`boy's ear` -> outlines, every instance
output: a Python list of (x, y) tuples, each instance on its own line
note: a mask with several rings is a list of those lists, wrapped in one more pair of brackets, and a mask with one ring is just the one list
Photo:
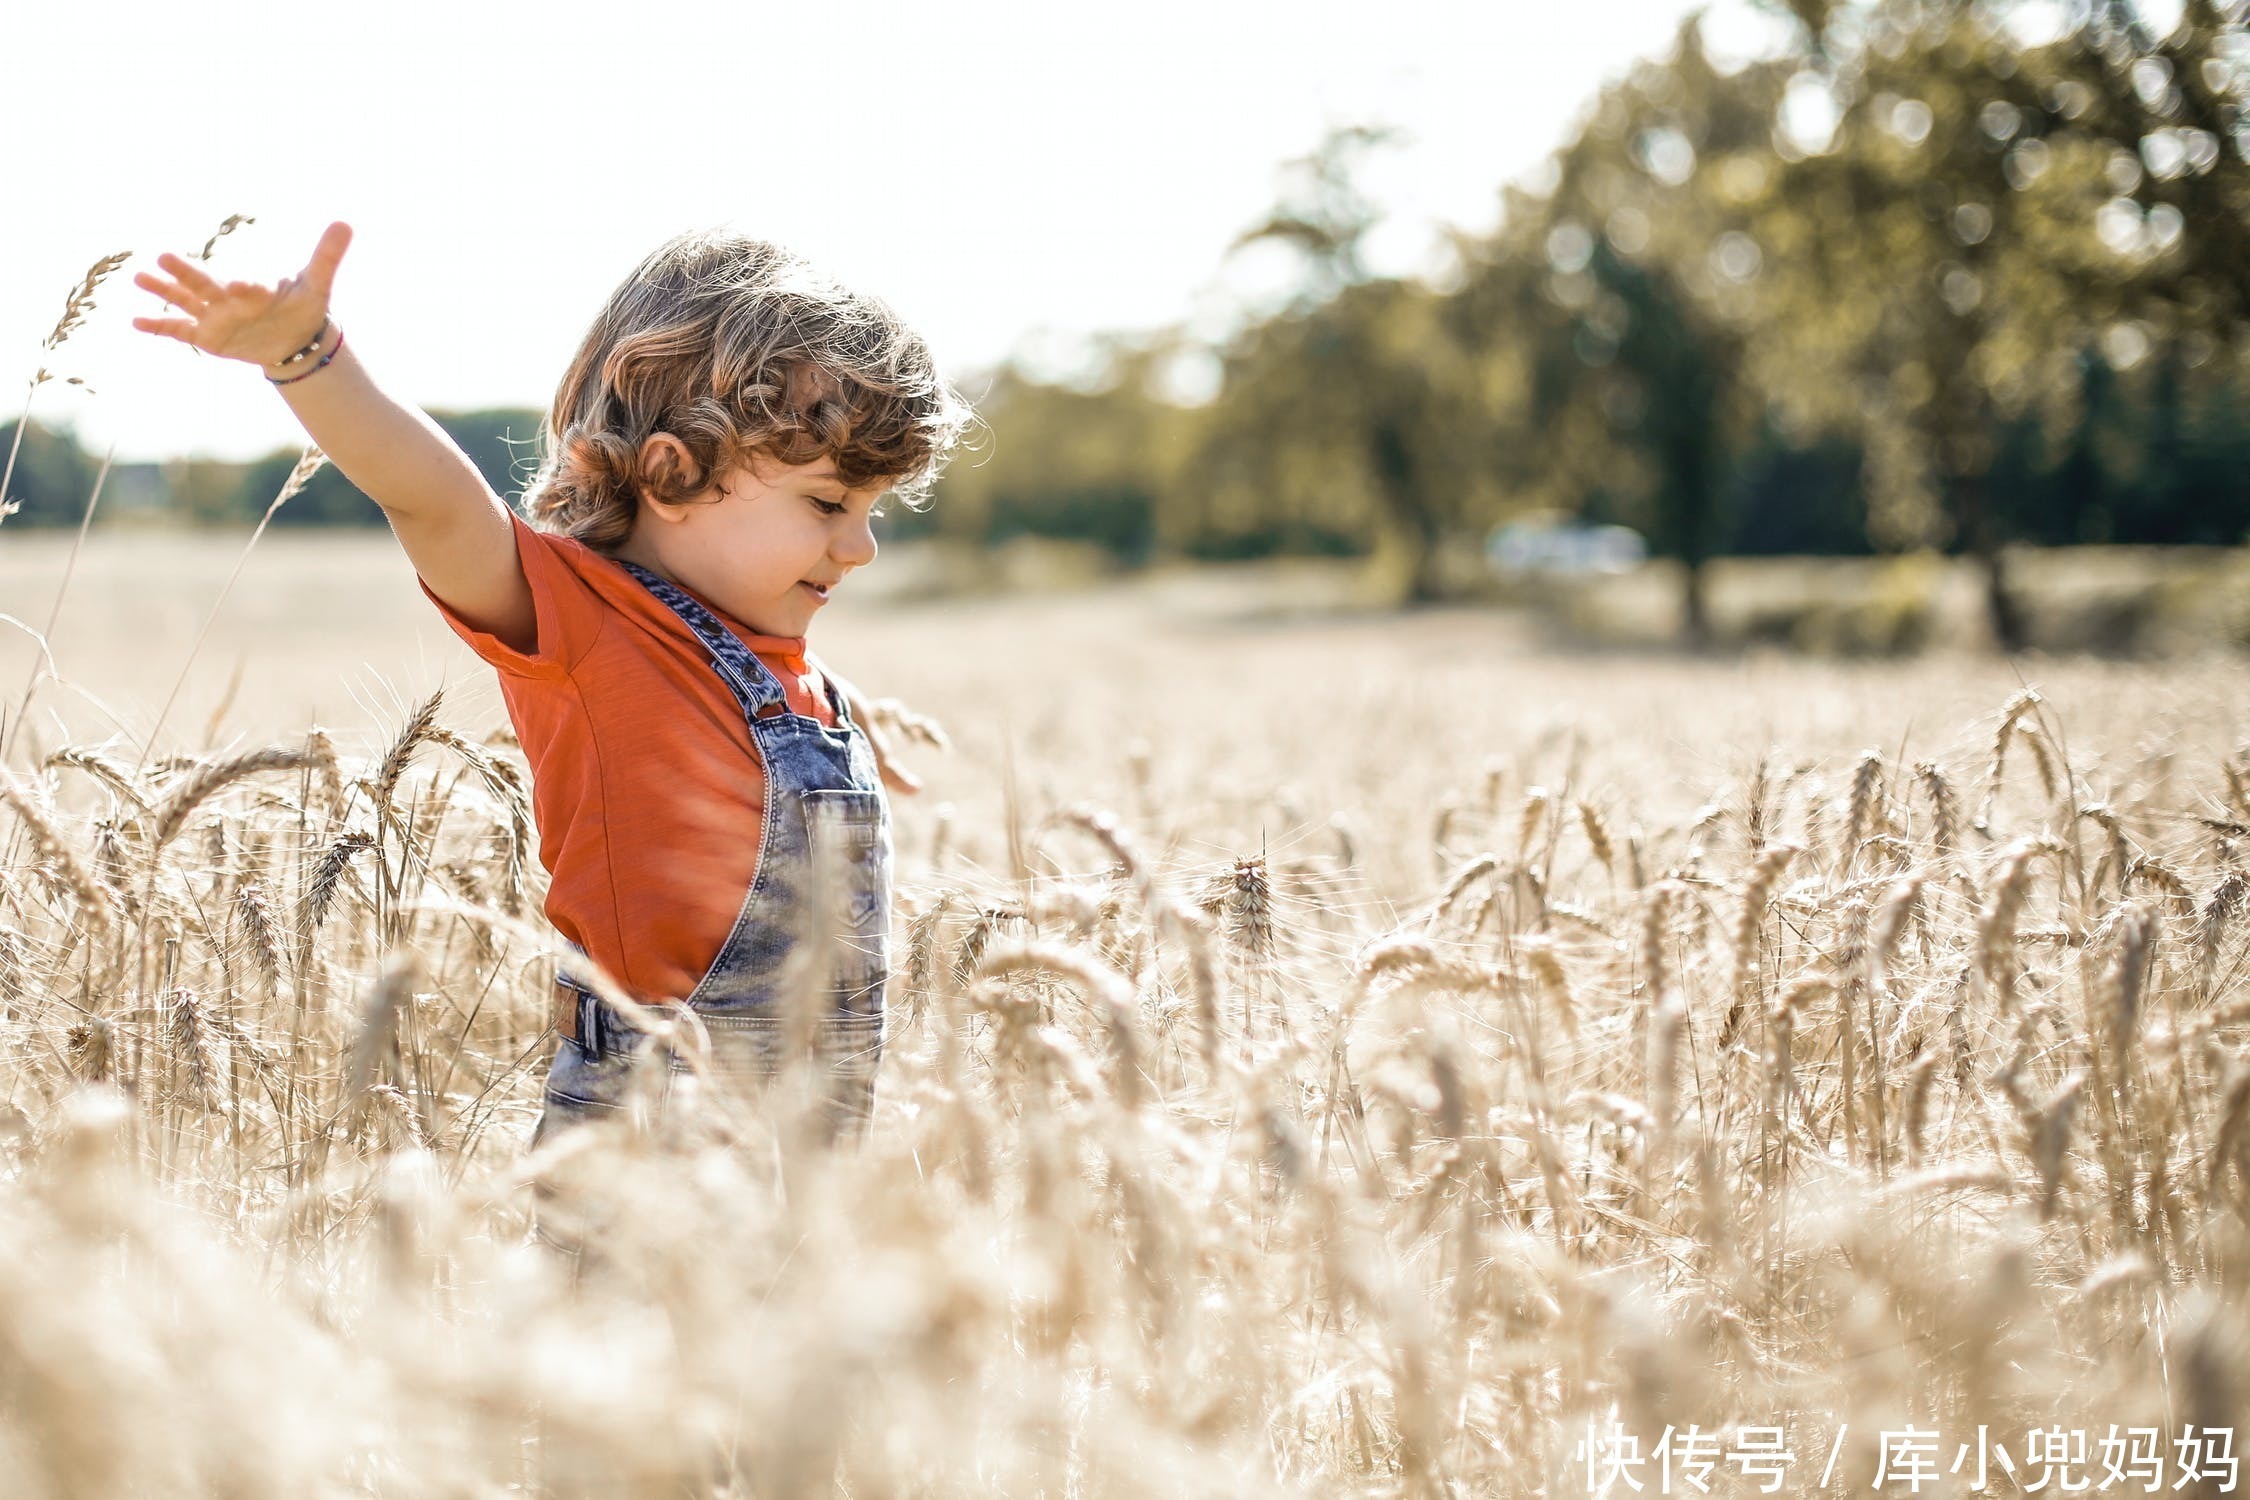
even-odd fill
[(648, 486), (676, 480), (693, 493), (702, 487), (703, 474), (682, 440), (667, 432), (656, 432), (645, 439), (639, 451), (637, 467), (641, 482), (636, 488), (641, 499), (652, 506), (665, 506), (677, 503), (656, 500), (649, 492)]

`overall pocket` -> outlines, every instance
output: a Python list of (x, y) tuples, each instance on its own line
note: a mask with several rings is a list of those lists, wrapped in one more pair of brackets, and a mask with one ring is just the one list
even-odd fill
[(534, 1148), (555, 1129), (612, 1115), (622, 1109), (630, 1055), (617, 1051), (595, 1059), (581, 1042), (569, 1037), (561, 1037), (542, 1090), (542, 1111), (531, 1142)]
[(880, 1018), (887, 979), (891, 893), (891, 839), (888, 809), (880, 792), (852, 789), (825, 789), (802, 792), (812, 872), (831, 871), (840, 885), (832, 894), (834, 967), (832, 975), (832, 1013), (840, 1018)]

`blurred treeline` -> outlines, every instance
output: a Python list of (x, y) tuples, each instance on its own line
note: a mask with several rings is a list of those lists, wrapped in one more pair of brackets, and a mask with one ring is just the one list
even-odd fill
[(1683, 568), (1687, 632), (1704, 633), (1703, 563), (1717, 555), (1942, 549), (1977, 560), (1995, 638), (2022, 643), (2004, 543), (2242, 543), (2250, 538), (2250, 53), (2243, 11), (2192, 0), (2170, 36), (2155, 37), (2124, 1), (2080, 5), (2053, 40), (2026, 45), (2003, 4), (1789, 2), (1794, 45), (1730, 75), (1714, 69), (1691, 19), (1668, 59), (1645, 63), (1598, 99), (1541, 184), (1508, 188), (1498, 231), (1456, 243), (1458, 270), (1437, 285), (1367, 276), (1359, 249), (1375, 217), (1353, 174), (1382, 131), (1340, 131), (1303, 163), (1273, 213), (1243, 237), (1296, 245), (1307, 273), (1294, 305), (1247, 324), (1222, 351), (1217, 399), (1187, 410), (1164, 403), (1168, 363), (1198, 356), (1178, 331), (1116, 348), (1106, 382), (1057, 387), (1004, 369), (983, 406), (996, 440), (982, 464), (958, 471), (933, 524), (985, 533), (1068, 529), (1126, 551), (1242, 556), (1282, 549), (1388, 550), (1410, 598), (1443, 594), (1451, 564), (1496, 522), (1533, 507), (1632, 525)]
[[(303, 450), (289, 448), (250, 462), (195, 458), (113, 466), (103, 483), (94, 525), (160, 511), (165, 524), (232, 524), (261, 517), (295, 467)], [(0, 424), (0, 458), (14, 447), (17, 457), (7, 496), (21, 507), (5, 525), (79, 525), (101, 468), (99, 456), (88, 452), (69, 431), (54, 432), (33, 418), (16, 444), (16, 423)], [(496, 408), (457, 413), (432, 412), (433, 419), (465, 452), (500, 493), (518, 492), (534, 470), (540, 413), (528, 409)], [(332, 466), (324, 466), (271, 520), (276, 527), (385, 526), (381, 511)]]
[[(1059, 382), (1010, 364), (969, 385), (990, 428), (982, 450), (954, 464), (928, 514), (897, 516), (896, 531), (987, 544), (1025, 533), (1092, 541), (1125, 562), (1315, 552), (1372, 556), (1392, 568), (1405, 598), (1440, 597), (1495, 523), (1537, 509), (1633, 526), (1680, 568), (1687, 633), (1705, 633), (1704, 563), (1725, 555), (1942, 551), (1975, 560), (1994, 639), (2023, 641), (2006, 544), (2244, 544), (2250, 526), (2250, 0), (2187, 0), (2179, 26), (2158, 37), (2127, 1), (1779, 0), (1793, 39), (1765, 60), (1722, 73), (1689, 19), (1668, 58), (1644, 63), (1600, 96), (1538, 182), (1507, 187), (1498, 230), (1454, 237), (1452, 270), (1434, 281), (1371, 276), (1361, 249), (1378, 216), (1354, 178), (1385, 130), (1341, 129), (1288, 169), (1279, 203), (1236, 247), (1276, 241), (1300, 252), (1297, 295), (1250, 317), (1214, 348), (1180, 327), (1108, 340), (1100, 370)], [(295, 455), (252, 466), (174, 465), (172, 507), (213, 520), (261, 513)], [(13, 487), (28, 520), (76, 520), (93, 467), (70, 443), (33, 433)], [(537, 414), (515, 410), (440, 417), (505, 494), (521, 487)], [(279, 525), (380, 519), (331, 469), (275, 519)]]

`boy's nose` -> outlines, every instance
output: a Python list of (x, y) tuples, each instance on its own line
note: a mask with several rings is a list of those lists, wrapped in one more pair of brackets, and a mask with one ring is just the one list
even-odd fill
[(870, 523), (863, 518), (857, 525), (847, 528), (831, 549), (838, 562), (851, 567), (862, 567), (873, 561), (879, 550)]

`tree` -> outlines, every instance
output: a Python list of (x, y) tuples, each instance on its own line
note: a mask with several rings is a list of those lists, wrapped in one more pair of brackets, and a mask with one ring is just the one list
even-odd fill
[(1098, 378), (1076, 385), (1039, 381), (1010, 361), (997, 370), (978, 406), (990, 440), (946, 469), (931, 507), (929, 530), (944, 536), (992, 541), (1024, 533), (1092, 541), (1130, 565), (1146, 561), (1157, 542), (1160, 498), (1169, 494), (1193, 415), (1152, 396), (1152, 366), (1168, 352), (1167, 339), (1142, 342), (1110, 340)]
[(1400, 553), (1402, 598), (1419, 603), (1446, 593), (1445, 553), (1490, 505), (1490, 485), (1476, 465), (1475, 437), (1482, 425), (1472, 363), (1453, 341), (1437, 294), (1411, 282), (1368, 277), (1359, 248), (1378, 214), (1354, 181), (1361, 154), (1393, 138), (1386, 129), (1353, 125), (1331, 131), (1311, 155), (1289, 164), (1283, 201), (1264, 219), (1237, 239), (1236, 248), (1273, 240), (1296, 247), (1306, 270), (1288, 307), (1241, 330), (1223, 355), (1224, 381), (1181, 479), (1183, 504), (1240, 530), (1350, 536)]
[[(2006, 33), (2004, 8), (1950, 0), (1844, 5), (1809, 2), (1792, 7), (1804, 25), (1789, 91), (1803, 115), (1830, 115), (1831, 130), (1776, 127), (1784, 158), (1773, 191), (1758, 199), (1750, 228), (1769, 259), (1788, 267), (1763, 302), (1757, 377), (1804, 420), (1854, 429), (1868, 452), (1871, 525), (1885, 546), (1954, 545), (1975, 559), (1984, 579), (1989, 636), (2005, 650), (2023, 644), (2023, 622), (2006, 572), (2009, 512), (1993, 489), (2000, 443), (2011, 427), (2041, 409), (2065, 424), (2092, 418), (2085, 359), (2137, 311), (2165, 328), (2216, 317), (2223, 328), (2242, 315), (2243, 196), (2240, 150), (2230, 163), (2207, 124), (2233, 129), (2241, 117), (2239, 76), (2220, 99), (2219, 19), (2199, 0), (2174, 38), (2154, 48), (2120, 2), (2099, 5), (2054, 43), (2027, 49)], [(2164, 164), (2166, 181), (2197, 178), (2142, 204), (2143, 162)], [(2070, 464), (2079, 504), (2096, 473), (2081, 452)], [(2184, 66), (2202, 90), (2174, 85)]]
[(1512, 193), (1501, 230), (1481, 247), (1452, 312), (1459, 339), (1483, 351), (1490, 389), (1515, 393), (1516, 412), (1491, 418), (1496, 447), (1490, 459), (1518, 490), (1540, 493), (1561, 508), (1582, 512), (1594, 502), (1642, 529), (1656, 553), (1682, 563), (1681, 630), (1696, 645), (1710, 636), (1704, 579), (1723, 532), (1722, 498), (1735, 462), (1758, 422), (1762, 403), (1744, 379), (1744, 325), (1758, 268), (1754, 248), (1740, 238), (1726, 168), (1748, 159), (1763, 182), (1770, 81), (1757, 73), (1721, 80), (1703, 57), (1698, 26), (1691, 17), (1670, 61), (1644, 64), (1601, 95), (1579, 135), (1557, 155), (1553, 186), (1543, 194)]
[(0, 424), (0, 462), (15, 451), (15, 464), (7, 494), (0, 503), (14, 502), (21, 510), (4, 518), (8, 526), (77, 525), (90, 497), (98, 466), (68, 429), (58, 432), (33, 419), (23, 426), (19, 445), (17, 423)]

